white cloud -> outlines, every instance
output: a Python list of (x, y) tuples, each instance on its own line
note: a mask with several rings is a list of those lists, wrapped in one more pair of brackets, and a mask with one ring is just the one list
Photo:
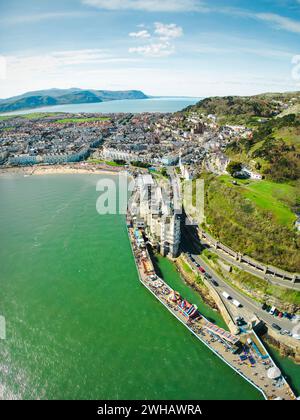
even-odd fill
[(140, 30), (142, 31), (134, 32), (129, 33), (129, 36), (135, 38), (141, 38), (146, 39), (144, 38), (149, 38), (151, 37), (150, 33), (146, 30)]
[(259, 19), (274, 24), (279, 28), (292, 32), (296, 33), (300, 33), (300, 21), (298, 21), (285, 17), (276, 14), (268, 13), (262, 13), (254, 15)]
[(124, 57), (118, 57), (114, 56), (106, 50), (102, 49), (84, 49), (80, 50), (75, 50), (55, 51), (48, 53), (29, 56), (27, 55), (7, 56), (7, 68), (8, 74), (18, 71), (22, 69), (33, 74), (36, 72), (53, 71), (59, 71), (64, 70), (69, 67), (71, 71), (75, 66), (88, 66), (116, 62), (134, 61), (133, 59)]
[(290, 59), (294, 54), (294, 52), (277, 49), (272, 48), (271, 46), (251, 47), (244, 46), (242, 47), (236, 46), (224, 47), (220, 47), (212, 45), (213, 46), (207, 45), (202, 45), (199, 47), (195, 47), (193, 51), (202, 54), (210, 54), (214, 55), (225, 54), (234, 55), (238, 53), (255, 55), (262, 57), (267, 57), (279, 59), (285, 59), (283, 60)]
[(25, 15), (16, 15), (16, 16), (0, 18), (0, 23), (3, 24), (22, 24), (38, 22), (46, 20), (58, 19), (71, 18), (79, 18), (88, 15), (89, 17), (89, 14), (80, 12), (55, 12), (51, 13), (45, 13)]
[[(2, 98), (11, 96), (26, 91), (51, 87), (62, 87), (66, 86), (70, 83), (69, 87), (76, 86), (80, 87), (91, 82), (87, 76), (88, 72), (102, 68), (112, 68), (116, 65), (122, 63), (122, 67), (141, 60), (140, 58), (130, 57), (123, 57), (113, 56), (108, 50), (94, 49), (83, 49), (79, 50), (55, 51), (43, 54), (29, 55), (12, 55), (4, 57), (0, 57), (0, 97)], [(6, 70), (5, 81), (1, 82), (4, 71), (2, 62), (6, 63)]]
[(151, 34), (149, 31), (145, 30), (130, 33), (129, 36), (141, 39), (146, 38), (150, 41), (149, 44), (129, 48), (129, 53), (134, 53), (148, 57), (158, 58), (165, 57), (172, 55), (175, 51), (175, 46), (171, 42), (183, 35), (183, 29), (179, 26), (174, 23), (169, 24), (165, 24), (160, 22), (154, 22), (154, 30)]
[(147, 45), (137, 47), (133, 47), (129, 49), (130, 54), (131, 53), (135, 53), (148, 57), (158, 58), (165, 57), (172, 55), (175, 51), (175, 47), (167, 42), (164, 43), (155, 43)]
[(7, 61), (5, 57), (4, 56), (0, 56), (0, 80), (4, 80), (6, 79), (7, 69)]
[(103, 9), (112, 10), (136, 10), (152, 12), (179, 12), (200, 11), (205, 9), (202, 1), (198, 0), (81, 0), (84, 4), (96, 7)]
[(178, 26), (174, 23), (170, 24), (164, 24), (160, 22), (157, 22), (153, 25), (155, 25), (155, 29), (154, 33), (160, 37), (160, 39), (165, 40), (177, 38), (181, 37), (183, 35), (183, 31), (182, 27)]

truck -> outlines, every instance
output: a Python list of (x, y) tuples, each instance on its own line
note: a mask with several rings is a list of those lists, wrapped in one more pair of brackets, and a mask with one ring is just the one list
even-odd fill
[(235, 299), (232, 300), (233, 305), (234, 305), (238, 308), (242, 307), (241, 303)]
[(228, 300), (233, 299), (231, 297), (227, 292), (223, 291), (222, 294), (224, 298)]

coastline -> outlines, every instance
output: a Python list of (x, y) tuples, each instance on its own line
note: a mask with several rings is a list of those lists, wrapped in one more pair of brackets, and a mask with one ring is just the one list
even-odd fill
[(107, 165), (103, 164), (75, 163), (77, 164), (57, 165), (39, 165), (27, 167), (12, 167), (0, 168), (0, 176), (7, 175), (7, 174), (28, 176), (37, 175), (53, 175), (76, 174), (87, 174), (110, 175), (116, 175), (121, 172), (124, 171), (124, 167), (111, 167)]
[[(233, 370), (261, 393), (266, 401), (279, 398), (282, 399), (296, 399), (294, 392), (287, 382), (285, 378), (283, 378), (284, 388), (278, 389), (276, 394), (275, 390), (268, 389), (269, 385), (264, 384), (264, 388), (259, 382), (263, 379), (255, 374), (252, 379), (252, 375), (246, 374), (241, 369), (239, 363), (236, 367), (236, 360), (233, 360), (227, 349), (224, 353), (222, 346), (212, 345), (210, 339), (206, 337), (206, 333), (201, 326), (200, 331), (198, 331), (194, 324), (188, 322), (181, 316), (177, 309), (172, 308), (172, 304), (167, 300), (165, 292), (158, 288), (162, 286), (152, 286), (149, 274), (154, 272), (154, 274), (163, 287), (169, 288), (168, 284), (158, 276), (155, 271), (152, 259), (147, 250), (141, 251), (134, 243), (133, 227), (128, 227), (127, 230), (133, 256), (138, 274), (139, 280), (170, 313), (174, 316), (198, 339), (218, 357)], [(268, 356), (270, 361), (270, 366), (276, 367), (276, 365), (259, 339), (254, 331), (250, 338), (259, 344)], [(146, 265), (142, 263), (143, 259), (148, 261), (148, 270)], [(202, 320), (207, 321), (202, 315)], [(284, 398), (280, 394), (284, 394)]]

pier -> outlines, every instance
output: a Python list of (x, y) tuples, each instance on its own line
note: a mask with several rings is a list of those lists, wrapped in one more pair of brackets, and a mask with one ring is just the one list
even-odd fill
[(136, 227), (129, 213), (127, 221), (128, 234), (140, 281), (171, 314), (180, 322), (198, 339), (226, 364), (253, 386), (260, 391), (266, 400), (295, 400), (296, 396), (256, 334), (252, 331), (238, 335), (234, 335), (210, 322), (199, 312), (197, 306), (188, 302), (174, 290), (162, 279), (157, 276), (144, 237), (144, 230)]

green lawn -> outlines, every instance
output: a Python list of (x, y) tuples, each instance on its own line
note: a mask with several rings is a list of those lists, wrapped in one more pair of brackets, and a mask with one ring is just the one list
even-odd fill
[[(262, 180), (263, 181), (238, 180), (238, 186), (235, 188), (240, 188), (240, 192), (248, 199), (257, 206), (274, 214), (278, 222), (283, 225), (290, 227), (294, 224), (296, 217), (290, 208), (289, 203), (292, 204), (296, 195), (296, 188), (289, 184), (281, 184), (270, 181)], [(219, 177), (228, 184), (232, 185), (233, 178), (227, 175)]]
[(110, 161), (105, 161), (105, 164), (109, 166), (117, 167), (121, 167), (125, 165), (121, 164), (120, 164), (116, 162)]
[(105, 164), (109, 166), (116, 167), (121, 167), (125, 165), (121, 164), (120, 164), (116, 162), (112, 161), (105, 161), (101, 159), (95, 159), (91, 158), (87, 160), (88, 163), (97, 164)]
[(14, 118), (16, 116), (10, 115), (12, 116), (0, 116), (0, 121), (3, 121)]
[(13, 117), (19, 117), (27, 119), (37, 119), (44, 118), (57, 115), (59, 113), (43, 113), (35, 112), (37, 113), (32, 113), (20, 115), (16, 115)]

